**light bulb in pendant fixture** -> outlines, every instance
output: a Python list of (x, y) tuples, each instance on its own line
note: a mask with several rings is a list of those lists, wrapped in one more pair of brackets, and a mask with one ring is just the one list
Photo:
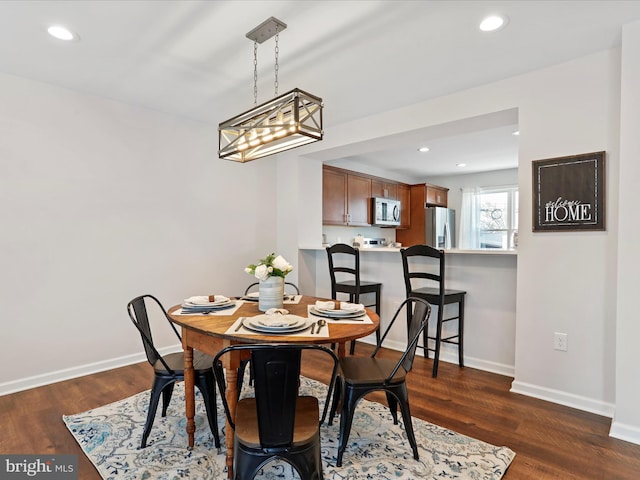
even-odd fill
[(258, 134), (258, 129), (254, 127), (250, 129), (250, 133), (248, 139), (248, 143), (250, 147), (254, 147), (258, 146), (261, 142), (259, 137)]
[(272, 140), (274, 136), (271, 128), (270, 127), (269, 118), (266, 118), (263, 123), (264, 127), (261, 132), (262, 136), (261, 140), (262, 140), (263, 143), (267, 143), (271, 141)]

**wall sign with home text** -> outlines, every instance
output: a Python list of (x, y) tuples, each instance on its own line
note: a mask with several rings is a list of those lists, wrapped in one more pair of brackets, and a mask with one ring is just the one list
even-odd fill
[(557, 158), (533, 161), (533, 231), (597, 230), (605, 230), (605, 151)]

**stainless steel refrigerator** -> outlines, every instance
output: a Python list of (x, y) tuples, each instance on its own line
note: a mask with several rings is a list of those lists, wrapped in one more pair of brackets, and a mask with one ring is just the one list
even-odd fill
[(448, 249), (456, 247), (455, 222), (455, 210), (442, 207), (426, 207), (425, 210), (426, 219), (425, 223), (426, 233), (426, 244), (439, 249)]

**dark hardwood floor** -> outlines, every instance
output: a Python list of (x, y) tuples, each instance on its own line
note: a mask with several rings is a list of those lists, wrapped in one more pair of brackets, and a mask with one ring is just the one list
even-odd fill
[[(441, 426), (496, 445), (504, 445), (516, 452), (516, 456), (505, 476), (505, 480), (542, 479), (563, 479), (634, 480), (640, 478), (640, 446), (608, 437), (610, 419), (509, 392), (511, 378), (469, 368), (461, 369), (451, 364), (441, 362), (438, 379), (431, 378), (431, 361), (418, 356), (408, 380), (412, 415)], [(142, 363), (0, 397), (0, 452), (22, 454), (79, 454), (79, 478), (83, 480), (100, 480), (100, 476), (82, 452), (62, 421), (62, 415), (77, 413), (118, 400), (150, 388), (152, 372), (148, 364)], [(324, 356), (315, 354), (312, 361), (304, 361), (303, 373), (308, 377), (327, 381), (328, 363)], [(372, 351), (370, 346), (359, 343), (355, 354), (363, 355)], [(384, 356), (395, 357), (398, 352), (384, 351)], [(371, 399), (382, 401), (383, 397), (376, 396)]]

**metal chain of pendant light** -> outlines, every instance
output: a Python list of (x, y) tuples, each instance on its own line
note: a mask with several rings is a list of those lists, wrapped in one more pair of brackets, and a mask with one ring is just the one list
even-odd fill
[[(279, 52), (279, 47), (278, 43), (279, 39), (279, 34), (278, 25), (276, 22), (275, 27), (275, 57), (274, 72), (275, 76), (274, 85), (274, 94), (277, 98), (278, 92), (278, 78), (279, 66), (278, 62)], [(254, 57), (253, 61), (254, 69), (253, 80), (254, 106), (257, 106), (258, 88), (257, 84), (258, 76), (258, 72), (257, 68), (258, 64), (257, 58), (258, 46), (258, 42), (257, 37), (254, 41)]]
[[(279, 33), (287, 26), (275, 17), (271, 17), (245, 35), (254, 42), (254, 107), (250, 110), (219, 124), (219, 157), (223, 159), (246, 162), (284, 151), (323, 139), (322, 111), (323, 107), (322, 99), (296, 88), (278, 97), (279, 49)], [(257, 69), (257, 53), (258, 45), (275, 35), (275, 98), (258, 106)]]

